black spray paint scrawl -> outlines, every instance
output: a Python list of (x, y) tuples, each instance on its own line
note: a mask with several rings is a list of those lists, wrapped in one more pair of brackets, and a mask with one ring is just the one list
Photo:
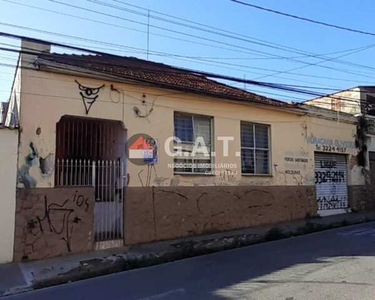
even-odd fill
[(102, 88), (106, 85), (103, 84), (102, 86), (95, 88), (87, 87), (82, 85), (76, 80), (74, 81), (77, 83), (80, 90), (80, 94), (82, 98), (85, 108), (86, 114), (88, 114), (93, 104), (99, 96), (98, 94), (101, 88)]

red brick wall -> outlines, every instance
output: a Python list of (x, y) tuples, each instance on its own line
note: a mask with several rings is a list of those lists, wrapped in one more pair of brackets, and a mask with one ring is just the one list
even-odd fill
[(35, 260), (58, 256), (71, 253), (77, 253), (93, 250), (94, 194), (94, 190), (90, 187), (79, 187), (75, 188), (50, 188), (18, 189), (16, 202), (16, 223), (15, 236), (14, 261), (29, 260)]
[(250, 227), (304, 218), (308, 215), (313, 216), (317, 214), (317, 205), (315, 197), (315, 186), (230, 186), (210, 187), (165, 187), (161, 188), (131, 187), (127, 189), (125, 204), (125, 244), (136, 244), (159, 240), (163, 240)]

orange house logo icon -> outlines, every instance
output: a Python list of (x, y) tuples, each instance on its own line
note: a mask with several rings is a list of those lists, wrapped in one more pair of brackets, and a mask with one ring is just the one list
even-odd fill
[(154, 155), (154, 146), (150, 145), (149, 141), (142, 136), (139, 136), (129, 147), (129, 159), (152, 159)]
[(136, 134), (132, 136), (127, 140), (125, 149), (127, 157), (128, 157), (129, 161), (136, 165), (142, 166), (147, 165), (152, 165), (158, 163), (158, 145), (157, 140), (146, 134), (140, 133), (142, 134)]

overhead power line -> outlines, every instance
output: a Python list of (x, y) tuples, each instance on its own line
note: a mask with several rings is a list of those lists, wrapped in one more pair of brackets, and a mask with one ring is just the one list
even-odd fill
[[(269, 88), (279, 90), (286, 92), (302, 94), (317, 97), (322, 97), (326, 96), (332, 99), (335, 99), (339, 101), (354, 102), (358, 105), (361, 100), (354, 98), (345, 97), (339, 96), (326, 95), (318, 92), (300, 89), (296, 89), (292, 86), (268, 83), (249, 81), (253, 83), (245, 82), (247, 83), (259, 86), (263, 88)], [(224, 75), (209, 73), (213, 75), (212, 76), (207, 73), (200, 74), (200, 71), (188, 70), (188, 71), (199, 75), (227, 80), (233, 80), (228, 77), (221, 77)], [(64, 46), (66, 48), (76, 50), (78, 49), (83, 50), (80, 48), (68, 46), (58, 43), (52, 45), (57, 45), (60, 47)], [(29, 49), (33, 52), (27, 51), (17, 51), (18, 53), (31, 54), (35, 54), (35, 50)], [(177, 69), (170, 72), (172, 73), (177, 73), (186, 72), (186, 69)], [(113, 74), (104, 71), (98, 70), (93, 68), (92, 71), (100, 72), (109, 75)], [(4, 48), (0, 50), (13, 52), (17, 52), (15, 49), (10, 49)], [(105, 63), (99, 63), (99, 64), (112, 67), (117, 65)], [(137, 68), (141, 70), (146, 70), (150, 72), (155, 71), (154, 69), (142, 68)], [(79, 61), (83, 59), (78, 56), (71, 59)], [(58, 69), (67, 70), (67, 67), (57, 67)], [(240, 82), (243, 80), (238, 78), (234, 81)], [(88, 49), (83, 49), (88, 52), (95, 52)], [(30, 39), (28, 40), (39, 41), (41, 40)], [(312, 86), (307, 88), (313, 88)], [(283, 98), (287, 98), (284, 95)], [(165, 88), (165, 86), (161, 86)], [(318, 103), (318, 101), (315, 102)]]
[[(172, 59), (185, 60), (190, 59), (202, 61), (206, 61), (212, 63), (224, 65), (230, 65), (237, 66), (242, 68), (262, 70), (269, 72), (273, 72), (273, 74), (264, 74), (253, 72), (246, 71), (246, 72), (261, 75), (253, 79), (258, 79), (264, 76), (268, 77), (271, 76), (286, 79), (285, 77), (275, 76), (275, 74), (284, 73), (294, 75), (300, 75), (297, 73), (293, 74), (287, 71), (273, 70), (269, 70), (265, 69), (232, 64), (207, 60), (207, 58), (201, 58), (170, 54), (165, 54), (165, 55), (169, 56), (173, 56)], [(117, 27), (126, 29), (133, 30), (145, 33), (144, 31), (122, 26), (117, 24), (113, 24), (81, 17), (34, 6), (16, 2), (9, 0), (2, 0), (2, 1), (19, 5), (41, 10), (60, 14), (68, 16), (85, 20)], [(331, 68), (324, 66), (324, 68), (333, 69), (338, 71), (368, 78), (373, 78), (362, 74), (356, 73), (346, 70)], [(75, 8), (86, 9), (58, 1), (51, 0), (49, 1), (69, 6)], [(276, 55), (273, 59), (293, 59), (297, 57), (285, 57)], [(317, 58), (319, 57), (323, 57), (328, 54), (315, 54), (309, 55), (305, 55)], [(307, 66), (313, 65), (317, 65), (321, 63), (325, 62), (324, 58), (322, 62), (312, 64), (301, 61), (299, 61)], [(357, 64), (347, 62), (347, 64), (354, 65), (360, 67), (365, 67), (371, 69), (375, 69), (368, 66), (357, 65)], [(211, 26), (210, 26), (187, 20), (185, 22), (190, 22), (211, 28), (216, 28)], [(153, 34), (156, 35), (179, 40), (184, 40), (175, 37), (170, 37), (158, 34)], [(114, 16), (109, 14), (105, 14), (101, 12), (95, 12), (102, 14), (118, 18), (122, 17)], [(183, 41), (199, 44), (203, 44), (199, 42), (193, 41), (185, 40)], [(348, 52), (356, 49), (352, 49), (348, 50), (335, 52), (337, 53), (344, 52)], [(164, 54), (160, 53), (152, 53), (152, 55), (163, 56)], [(328, 58), (327, 61), (335, 61), (338, 59), (332, 58)], [(205, 63), (205, 65), (210, 65), (222, 68), (225, 67)], [(341, 79), (340, 77), (339, 81), (349, 81), (354, 82), (356, 81)], [(238, 69), (230, 68), (226, 68), (229, 69), (240, 71)], [(296, 79), (292, 79), (296, 81), (307, 82)], [(286, 48), (295, 49), (294, 48), (283, 46), (281, 46)], [(159, 12), (151, 11), (154, 13), (163, 14)], [(219, 47), (211, 45), (204, 44), (208, 46)], [(115, 1), (124, 4), (126, 3), (119, 1)], [(173, 17), (177, 19), (182, 19), (177, 17)], [(307, 53), (301, 51), (298, 53)], [(306, 76), (305, 74), (301, 74), (301, 76)], [(269, 60), (273, 57), (268, 57)], [(262, 55), (261, 53), (256, 55)], [(182, 59), (178, 59), (179, 56)], [(134, 6), (140, 8), (142, 7)], [(227, 31), (223, 30), (226, 32), (231, 32)], [(271, 43), (277, 45), (279, 44)]]
[[(350, 52), (356, 49), (348, 49), (344, 50), (337, 51), (321, 54), (306, 54), (297, 56), (289, 57), (221, 57), (203, 57), (190, 56), (171, 54), (166, 55), (172, 55), (194, 59), (228, 60), (268, 60), (287, 59), (292, 59), (305, 58), (310, 56), (319, 57)], [(134, 31), (146, 34), (147, 31), (137, 29), (106, 22), (84, 17), (58, 11), (35, 6), (10, 0), (1, 0), (1, 1), (21, 6), (52, 13), (83, 20), (118, 28), (123, 29)], [(233, 49), (226, 48), (184, 39), (180, 39), (175, 37), (168, 36), (155, 33), (151, 33), (151, 35), (187, 42), (201, 45), (215, 48), (228, 50), (232, 51)], [(151, 12), (171, 17), (172, 18), (183, 20), (206, 27), (215, 29), (217, 28), (207, 25), (203, 24), (173, 16), (165, 14), (152, 10), (149, 11)], [(147, 10), (147, 9), (135, 5), (127, 4), (128, 5), (134, 7), (142, 9)], [(98, 49), (109, 50), (114, 50), (109, 48), (103, 48), (95, 47)], [(359, 65), (360, 67), (364, 67), (368, 68), (368, 66), (363, 65)], [(295, 49), (291, 47), (284, 46), (282, 47), (293, 49)], [(115, 1), (121, 3), (126, 4), (125, 2), (119, 1)], [(234, 32), (223, 30), (225, 32), (233, 33)], [(271, 44), (280, 45), (274, 43), (268, 42)], [(258, 55), (266, 56), (261, 54), (255, 54)], [(345, 63), (351, 64), (349, 61)], [(362, 46), (357, 49), (363, 48)], [(242, 36), (244, 35), (238, 34), (236, 34)]]
[[(329, 96), (330, 99), (335, 99), (339, 101), (345, 101), (345, 105), (351, 107), (357, 107), (361, 104), (361, 100), (354, 98), (342, 97), (336, 96), (332, 95), (334, 96)], [(282, 94), (273, 93), (251, 89), (246, 91), (253, 92), (260, 92), (264, 94), (267, 94), (279, 96), (280, 98), (284, 100), (287, 98), (294, 100), (295, 99), (302, 101), (306, 101), (306, 99), (298, 98), (296, 97), (286, 96)], [(26, 75), (23, 76), (34, 78), (38, 78), (47, 79), (43, 77), (42, 77)], [(326, 104), (328, 103), (320, 101), (318, 100), (313, 101), (317, 104)], [(14, 66), (16, 65), (12, 65), (0, 63), (0, 66)], [(66, 70), (70, 70), (67, 68), (61, 67), (57, 67), (57, 69)], [(24, 69), (32, 70), (36, 71), (35, 70), (34, 68), (22, 67)], [(99, 73), (104, 73), (108, 75), (110, 75), (105, 72), (101, 72)], [(312, 93), (305, 93), (307, 92), (303, 93), (308, 95)], [(55, 80), (57, 79), (53, 79), (51, 80)]]
[[(315, 62), (317, 63), (312, 63), (308, 65), (304, 66), (302, 66), (290, 69), (284, 71), (280, 71), (267, 75), (260, 76), (253, 79), (260, 79), (273, 76), (276, 75), (285, 73), (289, 73), (289, 72), (305, 68), (310, 66), (314, 66), (320, 63), (321, 62)], [(352, 54), (361, 52), (375, 47), (375, 45), (370, 45), (372, 46), (368, 46), (358, 49), (354, 50), (351, 52), (344, 54), (342, 54), (336, 57), (328, 59), (325, 61), (327, 62), (335, 59), (338, 58), (344, 57)]]
[[(149, 26), (156, 29), (165, 31), (181, 35), (185, 37), (186, 36), (223, 45), (233, 47), (237, 49), (245, 50), (250, 51), (254, 53), (265, 54), (274, 57), (284, 58), (287, 60), (303, 64), (307, 62), (299, 60), (281, 56), (268, 52), (252, 49), (231, 43), (200, 36), (189, 33), (154, 25), (149, 25), (146, 23), (133, 20), (118, 16), (113, 15), (99, 11), (78, 6), (56, 0), (48, 0), (51, 2), (78, 9), (85, 11), (107, 16), (145, 26)], [(332, 67), (317, 65), (317, 67), (321, 68), (328, 69), (359, 76), (365, 76), (365, 75), (348, 70), (340, 69)], [(107, 8), (110, 7), (121, 11), (125, 11), (123, 7), (114, 5), (96, 0), (91, 0), (88, 2), (94, 2), (98, 4)], [(284, 50), (286, 51), (295, 53), (302, 54), (301, 50)], [(324, 61), (324, 58), (319, 58), (319, 55), (315, 54), (309, 54), (310, 57), (315, 57)], [(248, 39), (247, 42), (255, 44), (261, 44), (259, 42), (255, 42)], [(280, 49), (281, 51), (282, 47), (276, 47)]]
[[(328, 95), (318, 92), (297, 87), (266, 82), (261, 82), (234, 77), (215, 73), (205, 72), (182, 68), (175, 67), (174, 69), (163, 71), (165, 73), (184, 73), (188, 72), (199, 76), (203, 76), (210, 78), (225, 80), (235, 82), (245, 83), (261, 87), (296, 93), (318, 97), (328, 97), (342, 101), (347, 97)], [(52, 43), (45, 41), (2, 32), (0, 32), (0, 36), (4, 36), (17, 39), (22, 38), (29, 41), (46, 43), (61, 47), (93, 53), (101, 55), (109, 55), (104, 53), (78, 47), (69, 46), (59, 43)], [(140, 82), (151, 83), (162, 88), (173, 88), (175, 87), (168, 84), (160, 84), (147, 80), (139, 79)], [(105, 70), (99, 70), (95, 68), (85, 68), (89, 71), (93, 71), (109, 75), (113, 75), (112, 73)], [(152, 69), (137, 67), (136, 70), (146, 70), (150, 72), (155, 72), (155, 69)], [(35, 54), (35, 50), (30, 52), (31, 51), (20, 50), (19, 53), (30, 54)], [(17, 51), (16, 49), (4, 48), (0, 50), (13, 52)], [(124, 74), (118, 74), (125, 79), (134, 79)], [(73, 60), (83, 60), (79, 56), (77, 57), (72, 57)], [(107, 63), (98, 62), (98, 64), (115, 66)], [(347, 100), (358, 102), (358, 99), (348, 99)]]
[[(313, 88), (324, 90), (328, 90), (335, 91), (342, 90), (340, 89), (342, 88), (329, 86), (325, 87), (326, 88), (320, 87), (315, 87)], [(288, 77), (274, 76), (276, 77), (289, 80), (292, 80), (296, 82), (300, 82), (304, 83), (315, 84), (314, 82), (307, 81), (295, 79), (287, 78)], [(18, 50), (18, 47), (8, 43), (0, 43), (0, 45), (4, 45), (10, 47), (17, 48)], [(75, 46), (82, 47), (82, 45), (72, 44), (70, 43), (69, 45)], [(255, 72), (251, 72), (247, 71), (245, 72), (257, 74), (261, 74), (262, 73)], [(210, 65), (216, 66), (217, 65), (203, 63), (199, 63), (199, 64)], [(233, 68), (223, 67), (222, 67), (218, 65), (217, 67), (220, 67), (226, 69), (231, 69)], [(366, 82), (360, 81), (361, 84), (365, 83)], [(326, 85), (322, 84), (320, 85), (322, 86), (326, 86)], [(26, 50), (33, 50), (31, 49), (27, 49), (26, 47)], [(101, 49), (107, 49), (105, 48), (98, 48)], [(8, 51), (6, 50), (0, 50), (1, 51)], [(238, 69), (234, 69), (240, 71), (242, 71)], [(182, 59), (177, 59), (180, 60)]]
[[(4, 23), (0, 23), (0, 25), (6, 26), (14, 28), (46, 34), (76, 40), (87, 43), (91, 43), (103, 45), (113, 47), (118, 50), (123, 49), (140, 51), (141, 49), (146, 54), (146, 50), (144, 49), (106, 42), (91, 39), (69, 35), (65, 34), (57, 33), (44, 30), (12, 24)], [(329, 77), (323, 76), (313, 75), (309, 75), (301, 73), (287, 72), (288, 76), (289, 75), (325, 79), (338, 81), (342, 81), (364, 83), (373, 84), (373, 82), (358, 81), (351, 79)], [(192, 62), (188, 59), (183, 56), (167, 53), (154, 51), (150, 51), (151, 55), (160, 56), (167, 56), (173, 59), (183, 60)], [(264, 71), (271, 72), (278, 72), (279, 70), (245, 66), (241, 65), (236, 65), (243, 70), (235, 69), (234, 70), (245, 72), (254, 73), (256, 72), (246, 71), (243, 69), (251, 69)], [(200, 64), (212, 65), (217, 67), (219, 64), (224, 65), (230, 65), (235, 66), (235, 64), (205, 60), (201, 59), (197, 59)], [(360, 76), (372, 79), (374, 77), (362, 74)], [(82, 48), (79, 44), (76, 50), (81, 51)], [(210, 64), (206, 62), (201, 62), (202, 60), (214, 63), (215, 64)], [(60, 43), (51, 41), (53, 43), (56, 45)], [(103, 54), (107, 54), (104, 52), (99, 52)], [(83, 52), (87, 52), (86, 48)], [(94, 52), (91, 49), (90, 53)], [(294, 80), (293, 78), (288, 80)], [(228, 69), (234, 69), (232, 68), (227, 68)]]
[[(300, 88), (311, 88), (322, 89), (318, 87), (313, 87), (294, 85), (281, 84), (268, 82), (261, 82), (239, 78), (231, 76), (216, 73), (194, 70), (187, 68), (183, 68), (174, 66), (170, 66), (165, 65), (166, 67), (163, 71), (164, 74), (174, 74), (189, 73), (206, 77), (238, 82), (258, 85), (266, 87), (284, 87), (285, 90), (296, 91)], [(108, 54), (92, 50), (86, 49), (79, 47), (68, 46), (60, 43), (56, 43), (44, 41), (32, 38), (23, 37), (16, 35), (0, 32), (0, 36), (14, 37), (17, 38), (21, 37), (21, 38), (35, 42), (43, 42), (43, 43), (75, 50), (86, 51), (84, 52), (97, 54), (101, 56), (110, 56), (113, 54)], [(29, 48), (19, 50), (11, 48), (0, 47), (0, 51), (4, 51), (13, 53), (34, 55), (39, 53), (35, 49)], [(156, 71), (154, 68), (142, 67), (133, 67), (130, 69), (146, 71), (157, 74), (160, 71)], [(115, 63), (110, 63), (99, 61), (95, 64), (102, 66), (111, 67), (111, 68), (120, 66)], [(70, 59), (71, 60), (79, 62), (88, 62), (83, 57), (77, 56), (71, 56)], [(44, 55), (49, 56), (53, 56), (53, 54), (44, 53)], [(315, 93), (313, 95), (319, 96), (323, 94)], [(99, 71), (95, 68), (92, 68), (93, 71)], [(199, 80), (197, 79), (191, 78), (191, 80)], [(108, 74), (113, 75), (112, 72)], [(172, 67), (169, 70), (168, 67)], [(303, 91), (302, 89), (299, 91)]]
[[(326, 96), (333, 99), (340, 101), (345, 101), (345, 105), (349, 107), (358, 107), (362, 103), (366, 103), (360, 99), (345, 97), (336, 96)], [(256, 92), (271, 95), (280, 97), (282, 99), (288, 98), (292, 100), (298, 100), (302, 102), (308, 101), (306, 99), (295, 97), (289, 96), (285, 96), (284, 94), (268, 92), (257, 90), (253, 89), (244, 89), (247, 91), (252, 93)], [(55, 79), (37, 76), (23, 74), (24, 77), (35, 78), (39, 78), (44, 80), (61, 81), (69, 81), (67, 80)], [(0, 63), (0, 66), (11, 67), (18, 67), (20, 66), (4, 63)], [(328, 105), (326, 104), (330, 104), (322, 101), (318, 99), (313, 101), (316, 104), (323, 104)], [(22, 65), (21, 69), (30, 70), (36, 71), (35, 68), (23, 66)], [(70, 68), (60, 66), (61, 67), (54, 67), (59, 70), (66, 71)], [(106, 75), (111, 75), (106, 72), (100, 71), (95, 70), (96, 72), (105, 74)], [(42, 94), (31, 94), (34, 95), (46, 96), (50, 97), (52, 95)], [(34, 54), (35, 52), (24, 51), (20, 53), (26, 54), (30, 53)], [(86, 70), (82, 70), (82, 74), (83, 73), (91, 74), (87, 72), (91, 69)], [(141, 82), (137, 85), (148, 86)], [(8, 90), (3, 90), (0, 92), (11, 92)], [(31, 93), (23, 92), (25, 94), (29, 94)]]
[[(239, 51), (238, 49), (244, 53), (252, 53), (267, 54), (267, 53), (260, 51), (237, 45), (235, 45), (232, 43), (220, 41), (208, 38), (205, 38), (200, 36), (179, 31), (154, 25), (148, 25), (147, 23), (134, 20), (118, 16), (87, 8), (55, 0), (48, 0), (51, 2), (69, 7), (85, 11), (86, 13), (89, 12), (121, 20), (135, 24), (142, 25), (146, 27), (149, 26), (149, 27), (168, 32), (181, 35), (185, 37), (190, 37), (205, 41), (208, 41), (217, 44), (231, 47), (235, 48), (231, 50)], [(109, 7), (105, 3), (104, 6)], [(272, 55), (275, 56), (277, 55)]]
[[(249, 84), (253, 84), (258, 85), (263, 87), (274, 88), (294, 92), (298, 92), (311, 95), (317, 96), (321, 96), (325, 94), (323, 94), (301, 89), (298, 88), (306, 88), (303, 86), (283, 85), (271, 83), (263, 82), (257, 82), (250, 80), (245, 80), (240, 78), (232, 77), (224, 75), (212, 73), (193, 70), (174, 67), (176, 69), (167, 70), (163, 70), (163, 73), (179, 74), (188, 72), (194, 74), (213, 78), (226, 80), (240, 82), (244, 81)], [(30, 54), (34, 55), (36, 54), (35, 50), (31, 49), (29, 51), (25, 50), (18, 50), (7, 48), (0, 48), (1, 51), (8, 51), (14, 53)], [(138, 67), (134, 70), (140, 70), (144, 71), (155, 72), (155, 69), (144, 67)], [(119, 65), (107, 63), (99, 62), (96, 64), (104, 66), (115, 67)], [(71, 60), (81, 61), (86, 62), (83, 58), (77, 57), (71, 57)], [(114, 74), (99, 70), (95, 69), (97, 68), (91, 68), (92, 71), (108, 73), (107, 75), (112, 75)], [(196, 79), (192, 78), (190, 79), (194, 81)], [(0, 31), (0, 37), (2, 34)], [(74, 49), (76, 47), (71, 47)], [(66, 69), (65, 67), (61, 69)], [(87, 52), (90, 50), (86, 50)], [(58, 45), (61, 46), (61, 44)]]
[[(16, 2), (11, 0), (1, 0), (1, 1), (14, 4), (25, 7), (32, 8), (38, 10), (52, 13), (92, 22), (118, 28), (142, 33), (147, 34), (147, 31), (133, 28), (117, 24), (102, 21), (95, 19), (88, 18), (71, 14), (44, 8), (31, 5), (23, 3)], [(195, 41), (164, 35), (156, 33), (151, 33), (151, 35), (185, 42), (192, 43), (209, 47), (219, 49), (236, 52), (249, 54), (250, 52), (247, 52), (230, 48)], [(95, 12), (105, 16), (120, 18), (112, 15), (99, 12)], [(262, 56), (267, 59), (266, 55), (259, 54), (250, 53), (255, 55)], [(57, 3), (63, 5), (63, 3)], [(78, 9), (79, 7), (73, 7)], [(276, 57), (271, 59), (277, 59)], [(300, 57), (295, 57), (298, 58)]]
[[(311, 83), (311, 82), (298, 79), (279, 76), (275, 76), (275, 74), (285, 73), (294, 76), (299, 76), (317, 78), (339, 81), (355, 82), (372, 84), (374, 82), (364, 81), (359, 81), (351, 79), (316, 76), (298, 73), (293, 73), (288, 71), (272, 70), (262, 68), (250, 67), (242, 65), (219, 62), (208, 60), (207, 57), (192, 57), (158, 52), (160, 53), (153, 52), (152, 55), (159, 56), (167, 56), (172, 59), (186, 61), (193, 61), (198, 64), (195, 60), (199, 61), (199, 64), (207, 65), (216, 67), (261, 75), (253, 79), (258, 79), (270, 76), (289, 80), (293, 80), (298, 82)], [(2, 1), (51, 12), (82, 19), (85, 20), (131, 30), (135, 30), (143, 33), (144, 31), (126, 27), (117, 24), (113, 24), (91, 19), (72, 15), (33, 6), (9, 0), (2, 0)], [(140, 48), (128, 47), (135, 50), (130, 51), (128, 50), (121, 50), (125, 51), (145, 54), (145, 50)], [(284, 59), (299, 58), (297, 57), (288, 57), (277, 56), (275, 57), (268, 57), (263, 59)], [(249, 69), (254, 69), (269, 72), (273, 72), (273, 74), (264, 74), (257, 72), (249, 71)], [(177, 17), (173, 18), (185, 20), (187, 22), (191, 22), (211, 28), (216, 28), (211, 26), (202, 24)], [(348, 52), (356, 49), (333, 52), (336, 53)], [(237, 66), (241, 68), (241, 70), (233, 67), (224, 67), (224, 65), (233, 66)], [(94, 47), (97, 49), (112, 50), (112, 49), (100, 47)], [(184, 41), (200, 44), (202, 43), (185, 40)], [(178, 38), (159, 35), (160, 36), (176, 39)], [(318, 54), (322, 57), (329, 54)], [(150, 10), (154, 13), (162, 14), (162, 13)], [(117, 2), (125, 4), (123, 1), (115, 1)], [(358, 75), (363, 76), (370, 78), (373, 78), (365, 75)], [(366, 67), (371, 69), (371, 66), (363, 66)], [(350, 64), (356, 65), (357, 64), (347, 62)], [(22, 29), (31, 30), (28, 28), (24, 28)], [(132, 5), (135, 7), (141, 8), (141, 7)], [(304, 62), (307, 66), (310, 64)], [(332, 58), (327, 59), (332, 61)], [(75, 44), (69, 43), (72, 45), (77, 45)], [(212, 46), (212, 45), (205, 44), (205, 45)], [(212, 47), (218, 47), (217, 45)], [(340, 89), (339, 87), (334, 89)], [(205, 61), (206, 63), (200, 62)], [(290, 47), (288, 48), (295, 49)], [(85, 42), (87, 42), (86, 38)], [(333, 60), (337, 60), (333, 58)]]
[[(265, 40), (242, 34), (209, 25), (193, 21), (183, 18), (163, 13), (143, 7), (127, 3), (120, 0), (111, 0), (113, 1), (131, 7), (135, 8), (140, 9), (148, 13), (149, 11), (155, 14), (168, 17), (168, 18), (185, 22), (189, 24), (186, 24), (158, 17), (151, 15), (151, 17), (157, 20), (173, 24), (214, 34), (219, 35), (230, 38), (248, 42), (252, 42), (256, 41), (259, 45), (276, 49), (289, 52), (303, 54), (307, 57), (315, 58), (319, 59), (326, 60), (323, 58), (329, 54), (323, 55), (314, 53), (302, 50), (297, 48), (276, 43)], [(370, 66), (358, 64), (333, 58), (330, 61), (341, 64), (349, 65), (361, 68), (369, 68), (375, 70), (375, 68), (371, 68)], [(110, 6), (110, 7), (128, 12), (139, 15), (146, 16), (145, 13), (141, 14), (140, 12), (132, 10), (127, 9), (123, 7), (115, 6)], [(106, 2), (98, 0), (86, 0), (86, 1), (99, 4), (104, 6)], [(199, 25), (199, 27), (195, 26), (191, 26), (190, 24)], [(207, 31), (207, 28), (212, 29)]]
[[(246, 91), (254, 93), (254, 92), (257, 93), (269, 95), (276, 96), (281, 100), (288, 100), (295, 101), (297, 100), (301, 102), (305, 101), (306, 99), (298, 97), (289, 96), (278, 93), (275, 93), (258, 90), (252, 89), (247, 89)], [(41, 79), (51, 81), (58, 81), (71, 82), (71, 80), (63, 79), (50, 78), (43, 76), (38, 76), (26, 74), (23, 74), (23, 77)], [(9, 67), (16, 68), (18, 67), (22, 69), (35, 71), (35, 69), (34, 68), (22, 66), (22, 67), (12, 64), (4, 63), (0, 62), (0, 66), (5, 67)], [(4, 73), (5, 74), (13, 74), (14, 76), (14, 73), (8, 72), (0, 72), (0, 74)], [(8, 90), (1, 90), (0, 92), (11, 92)], [(68, 68), (60, 68), (58, 69), (64, 70), (68, 70)], [(26, 94), (28, 94), (27, 91)]]
[(230, 0), (230, 1), (243, 5), (257, 9), (288, 17), (308, 22), (325, 26), (333, 28), (360, 34), (366, 35), (375, 36), (375, 33), (351, 28), (325, 22), (311, 19), (279, 11), (264, 7), (256, 5), (238, 0)]
[[(281, 50), (292, 52), (291, 50), (297, 51), (293, 53), (304, 53), (306, 57), (315, 57), (313, 58), (322, 57), (330, 54), (324, 54), (324, 55), (313, 53), (306, 51), (293, 47), (280, 44), (257, 38), (239, 33), (227, 30), (209, 25), (197, 22), (184, 18), (179, 17), (172, 15), (163, 13), (159, 11), (151, 10), (147, 8), (132, 4), (130, 4), (120, 0), (111, 0), (115, 2), (120, 3), (129, 7), (140, 9), (146, 12), (150, 11), (152, 13), (188, 23), (215, 30), (216, 31), (205, 31), (212, 33), (221, 35), (223, 33), (227, 33), (224, 35), (232, 38), (236, 38), (240, 37), (256, 41), (272, 46), (276, 46), (279, 48), (284, 48)], [(368, 66), (340, 60), (336, 59), (335, 58), (334, 62), (339, 63), (343, 63), (359, 67), (368, 68)], [(198, 27), (194, 27), (182, 23), (172, 22), (175, 24), (199, 30), (203, 29)], [(163, 19), (152, 16), (153, 18), (166, 22), (173, 23), (169, 20)], [(90, 2), (97, 3), (101, 1), (95, 0), (85, 0)], [(139, 13), (139, 12), (127, 10), (128, 12), (135, 13)], [(330, 53), (333, 54), (338, 54), (336, 53)], [(297, 56), (293, 58), (298, 58)]]
[[(259, 39), (257, 40), (246, 38), (242, 38), (210, 30), (212, 31), (200, 29), (206, 32), (212, 33), (226, 37), (254, 44), (279, 50), (301, 54), (301, 50), (290, 50), (289, 51), (290, 47), (280, 46), (275, 46), (269, 43), (265, 42), (259, 42)], [(86, 1), (97, 4), (102, 6), (109, 7), (122, 11), (128, 12), (139, 15), (140, 13), (133, 10), (130, 10), (120, 6), (111, 4), (98, 0), (86, 0)], [(317, 66), (342, 71), (339, 69), (333, 68), (331, 67), (321, 66), (318, 64), (325, 62), (327, 59), (319, 57), (315, 54), (310, 54), (306, 56), (320, 59), (322, 62), (315, 64)], [(289, 60), (304, 64), (308, 64), (306, 62), (294, 59), (287, 59)], [(347, 73), (362, 76), (357, 73), (346, 70), (344, 71)], [(156, 18), (157, 19), (171, 23), (176, 24), (176, 22), (172, 22), (161, 18)], [(154, 28), (166, 30), (165, 28), (158, 26), (152, 25)], [(57, 3), (64, 3), (59, 1), (55, 0), (48, 0)], [(176, 33), (181, 33), (181, 32), (174, 30), (167, 29)], [(197, 37), (197, 36), (185, 33), (189, 36)], [(271, 55), (275, 55), (268, 52), (262, 52)], [(206, 39), (213, 42), (218, 40)], [(181, 26), (190, 27), (190, 28), (193, 26), (183, 25)], [(335, 59), (330, 59), (331, 62)], [(140, 14), (144, 16), (146, 14)], [(151, 18), (155, 18), (154, 16)], [(145, 25), (149, 26), (148, 24)]]

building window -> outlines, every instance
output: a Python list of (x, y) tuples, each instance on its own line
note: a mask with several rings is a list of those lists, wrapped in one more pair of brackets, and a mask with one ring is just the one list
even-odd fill
[(269, 127), (268, 125), (255, 124), (249, 123), (241, 123), (241, 166), (242, 174), (270, 174), (270, 156)]
[(370, 95), (366, 95), (365, 108), (365, 114), (372, 115), (370, 116), (375, 116), (375, 97)]
[(194, 115), (176, 112), (174, 116), (174, 134), (181, 142), (174, 141), (174, 149), (178, 154), (173, 161), (175, 165), (174, 170), (175, 173), (201, 173), (206, 174), (211, 172), (212, 168), (211, 164), (212, 160), (211, 154), (212, 150), (211, 133), (212, 135), (212, 117), (199, 115)]

